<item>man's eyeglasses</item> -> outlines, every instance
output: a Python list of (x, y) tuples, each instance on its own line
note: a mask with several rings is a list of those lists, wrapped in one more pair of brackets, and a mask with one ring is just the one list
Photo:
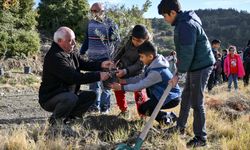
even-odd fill
[(98, 10), (92, 9), (94, 10), (90, 10), (90, 12), (94, 13), (105, 12), (102, 10)]

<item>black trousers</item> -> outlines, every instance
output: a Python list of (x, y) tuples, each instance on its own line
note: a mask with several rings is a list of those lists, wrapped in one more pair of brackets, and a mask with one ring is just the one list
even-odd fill
[(208, 81), (207, 85), (208, 91), (211, 91), (214, 86), (215, 86), (216, 80), (215, 70), (213, 70), (210, 75)]
[[(139, 113), (147, 116), (151, 116), (151, 115), (153, 112), (155, 108), (159, 101), (155, 98), (153, 97), (149, 97), (151, 98), (144, 103), (142, 104), (141, 105), (138, 109)], [(179, 103), (180, 102), (180, 98), (175, 98), (177, 99), (174, 99), (164, 105), (163, 105), (161, 109), (168, 109), (176, 107)], [(167, 115), (167, 113), (163, 111), (160, 110), (155, 120), (159, 122), (160, 122), (165, 115)]]
[(248, 85), (249, 83), (250, 67), (250, 62), (244, 62), (244, 65), (245, 75), (243, 79), (245, 85)]
[(56, 119), (61, 118), (65, 118), (77, 116), (77, 117), (81, 117), (89, 108), (95, 101), (96, 97), (96, 93), (93, 91), (83, 91), (78, 95), (74, 94), (76, 93), (68, 92), (64, 92), (57, 95), (53, 97), (46, 102), (42, 104), (41, 103), (41, 107), (47, 111), (52, 112), (53, 112), (52, 117)]

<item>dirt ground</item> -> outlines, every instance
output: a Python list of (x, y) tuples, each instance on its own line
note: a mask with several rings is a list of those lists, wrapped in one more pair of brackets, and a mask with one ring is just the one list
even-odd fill
[(46, 111), (42, 110), (38, 103), (38, 92), (33, 90), (27, 89), (25, 90), (12, 90), (7, 92), (6, 90), (0, 90), (1, 91), (0, 102), (0, 129), (5, 128), (12, 124), (28, 123), (40, 121), (45, 121), (46, 119), (49, 115)]
[[(51, 114), (51, 113), (47, 112), (41, 108), (38, 102), (38, 91), (35, 87), (35, 89), (30, 88), (22, 88), (24, 89), (14, 88), (0, 87), (0, 129), (4, 129), (9, 127), (13, 125), (24, 123), (33, 123), (40, 122), (42, 123), (46, 121)], [(112, 106), (116, 106), (114, 96), (113, 94), (111, 100)], [(87, 85), (83, 85), (82, 89), (88, 89)], [(127, 103), (131, 104), (130, 105), (135, 103), (131, 101)], [(129, 97), (132, 96), (132, 94), (129, 94)]]

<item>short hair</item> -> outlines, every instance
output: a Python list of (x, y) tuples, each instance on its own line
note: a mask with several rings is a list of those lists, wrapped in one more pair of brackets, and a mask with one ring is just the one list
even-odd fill
[(176, 51), (172, 50), (170, 53), (170, 55), (176, 55)]
[(223, 49), (222, 52), (224, 52), (228, 53), (228, 50), (227, 49)]
[(168, 13), (166, 14), (170, 15), (170, 13), (172, 10), (176, 12), (177, 13), (181, 12), (181, 6), (178, 0), (162, 0), (158, 6), (158, 13), (161, 15)]
[(134, 28), (132, 30), (132, 36), (136, 38), (145, 39), (148, 37), (148, 32), (147, 28), (143, 25), (139, 25), (141, 24), (134, 26)]
[(60, 29), (59, 27), (55, 33), (54, 32), (54, 37), (53, 38), (54, 42), (59, 43), (57, 42), (61, 39), (65, 39), (66, 35), (70, 33), (71, 32), (75, 33), (69, 28), (67, 27), (60, 27)]
[(151, 54), (155, 57), (157, 54), (157, 50), (155, 46), (154, 46), (152, 42), (148, 41), (145, 41), (143, 44), (138, 47), (138, 53), (141, 54), (150, 55)]
[(220, 44), (221, 42), (221, 41), (217, 39), (213, 39), (215, 40), (212, 40), (211, 44), (213, 45), (216, 44)]
[(229, 49), (228, 47), (229, 51), (233, 49), (235, 52), (236, 50), (236, 46), (232, 45), (230, 47), (229, 45)]

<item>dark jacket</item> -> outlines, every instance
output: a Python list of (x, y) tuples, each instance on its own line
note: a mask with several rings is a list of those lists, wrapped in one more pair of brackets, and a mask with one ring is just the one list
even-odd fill
[(243, 59), (244, 63), (250, 63), (250, 46), (246, 48), (243, 54)]
[(79, 89), (80, 88), (80, 84), (84, 84), (99, 81), (100, 79), (100, 73), (98, 72), (94, 72), (80, 73), (80, 70), (89, 70), (96, 71), (101, 69), (101, 62), (87, 62), (85, 61), (81, 58), (80, 57), (79, 53), (75, 52), (75, 51), (70, 54), (65, 53), (59, 46), (57, 43), (53, 42), (51, 47), (44, 59), (43, 72), (41, 85), (39, 91), (39, 103), (43, 103), (47, 101), (47, 100), (60, 93), (69, 91), (74, 92), (76, 93)]
[(177, 63), (178, 72), (183, 73), (191, 71), (201, 70), (202, 69), (211, 66), (215, 63), (215, 59), (213, 55), (209, 41), (202, 27), (202, 24), (200, 18), (196, 15), (194, 11), (190, 11), (186, 12), (180, 12), (177, 16), (175, 22), (171, 25), (175, 26), (174, 35), (175, 47), (176, 45), (177, 58), (178, 62)]
[(138, 75), (142, 72), (144, 64), (140, 61), (139, 57), (138, 48), (133, 46), (132, 42), (132, 38), (130, 37), (126, 42), (124, 46), (119, 49), (117, 54), (115, 58), (114, 59), (115, 63), (117, 61), (119, 61), (118, 65), (119, 69), (125, 69), (127, 70), (127, 74), (123, 77), (126, 78)]

